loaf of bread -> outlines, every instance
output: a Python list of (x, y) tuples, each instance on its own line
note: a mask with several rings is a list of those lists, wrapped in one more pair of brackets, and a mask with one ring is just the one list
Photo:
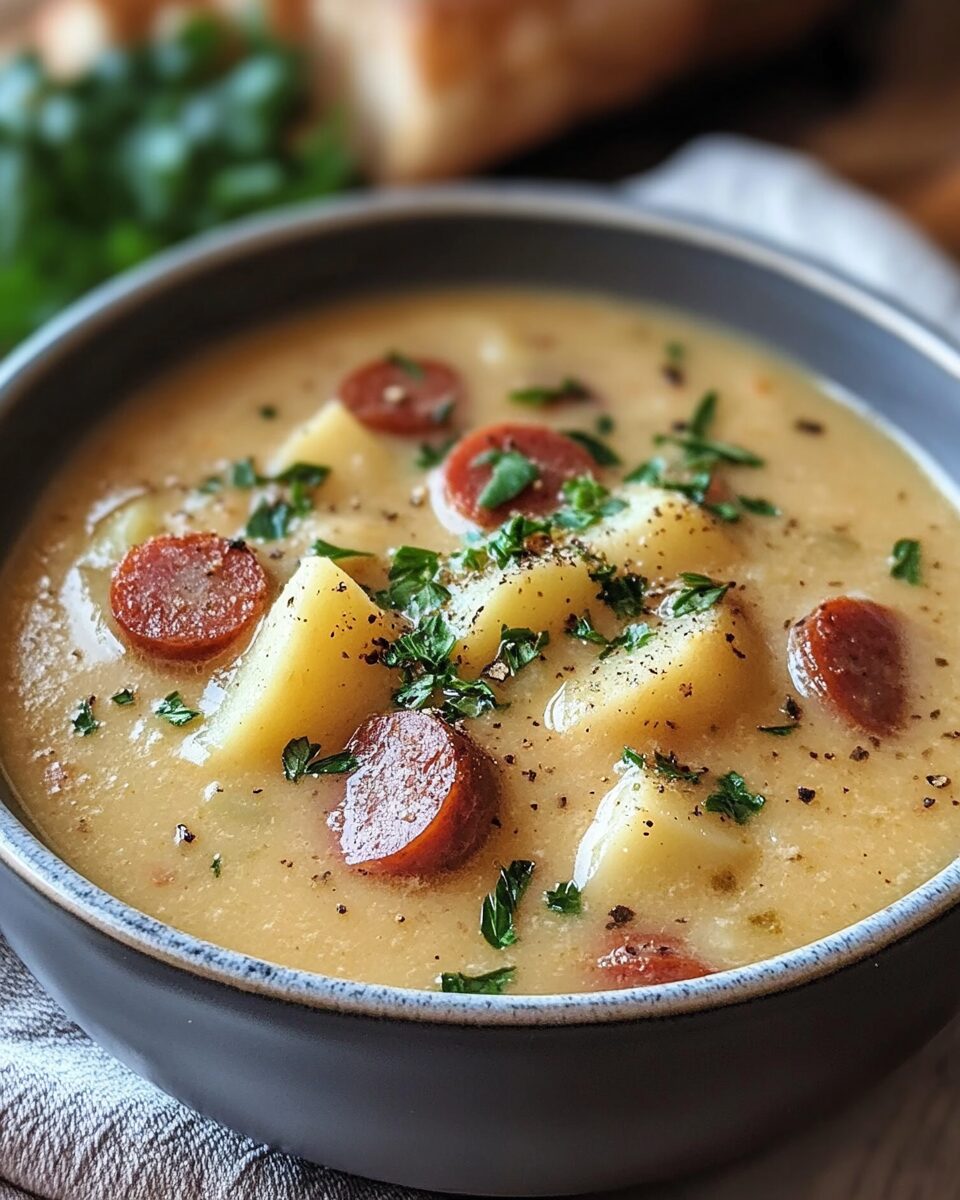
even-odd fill
[[(269, 22), (281, 33), (306, 46), (314, 62), (319, 102), (340, 105), (361, 160), (374, 177), (397, 182), (462, 174), (539, 141), (588, 116), (637, 99), (676, 75), (709, 59), (762, 50), (797, 34), (840, 0), (572, 0), (263, 0)], [(105, 45), (145, 36), (184, 5), (162, 0), (48, 0), (36, 22), (36, 41), (49, 64), (60, 72), (75, 72)], [(251, 0), (201, 0), (234, 16), (250, 6)]]

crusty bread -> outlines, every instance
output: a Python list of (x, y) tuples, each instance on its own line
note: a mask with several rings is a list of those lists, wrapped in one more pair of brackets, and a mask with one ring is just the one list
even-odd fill
[[(361, 158), (372, 175), (386, 180), (413, 180), (461, 174), (539, 140), (586, 116), (635, 99), (702, 60), (763, 47), (797, 33), (839, 0), (620, 0), (264, 0), (271, 24), (313, 51), (320, 97), (341, 107)], [(159, 0), (48, 0), (37, 23), (37, 40), (46, 59), (59, 71), (75, 71), (107, 43), (146, 35), (166, 9), (185, 6)], [(257, 0), (196, 0), (235, 15)]]

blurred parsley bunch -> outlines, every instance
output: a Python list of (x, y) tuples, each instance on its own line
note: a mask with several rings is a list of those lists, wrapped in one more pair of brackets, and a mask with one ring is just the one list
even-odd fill
[(0, 351), (7, 349), (83, 291), (169, 244), (242, 214), (335, 191), (349, 183), (352, 171), (336, 121), (328, 121), (307, 131), (297, 129), (307, 109), (307, 78), (301, 56), (256, 30), (233, 31), (211, 18), (195, 17), (163, 41), (105, 54), (84, 77), (66, 83), (51, 79), (37, 59), (24, 55), (0, 66)]

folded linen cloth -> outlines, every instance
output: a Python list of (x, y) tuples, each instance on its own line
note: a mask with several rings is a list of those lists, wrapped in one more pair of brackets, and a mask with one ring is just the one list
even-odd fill
[[(402, 1200), (416, 1193), (347, 1177), (267, 1149), (198, 1116), (118, 1064), (89, 1041), (45, 995), (0, 938), (0, 1200), (358, 1200)], [(945, 258), (882, 206), (850, 190), (805, 159), (737, 139), (715, 138), (696, 143), (652, 174), (623, 185), (625, 199), (699, 217), (749, 232), (825, 262), (906, 303), (933, 324), (960, 330), (960, 276)], [(960, 1096), (959, 1039), (938, 1042), (934, 1094), (953, 1113)], [(751, 1187), (735, 1186), (738, 1200), (773, 1193), (755, 1172)], [(655, 1193), (675, 1200), (700, 1194), (697, 1185), (677, 1185)], [(827, 1190), (814, 1181), (813, 1190), (789, 1193), (826, 1200)], [(830, 1197), (868, 1196), (858, 1190), (830, 1191)], [(780, 1172), (774, 1192), (786, 1197), (786, 1177)]]

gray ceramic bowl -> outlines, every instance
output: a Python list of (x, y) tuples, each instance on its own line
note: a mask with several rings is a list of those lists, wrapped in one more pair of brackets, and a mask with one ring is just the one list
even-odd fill
[[(63, 864), (28, 831), (9, 784), (0, 784), (0, 924), (13, 947), (69, 1014), (110, 1052), (189, 1105), (259, 1139), (343, 1170), (426, 1188), (496, 1194), (566, 1193), (612, 1187), (687, 1172), (742, 1153), (838, 1101), (895, 1064), (945, 1023), (960, 1005), (960, 860), (898, 903), (834, 936), (776, 959), (698, 980), (642, 990), (553, 997), (476, 997), (394, 990), (292, 971), (219, 949), (170, 929), (106, 895)], [(901, 428), (951, 480), (960, 477), (960, 357), (954, 348), (889, 305), (822, 270), (737, 238), (581, 195), (474, 188), (355, 200), (269, 218), (190, 245), (103, 289), (45, 329), (0, 369), (0, 556), (7, 550), (49, 474), (95, 415), (103, 416), (145, 377), (212, 339), (301, 305), (335, 302), (366, 292), (468, 282), (499, 282), (593, 289), (677, 307), (763, 341), (855, 395)]]

